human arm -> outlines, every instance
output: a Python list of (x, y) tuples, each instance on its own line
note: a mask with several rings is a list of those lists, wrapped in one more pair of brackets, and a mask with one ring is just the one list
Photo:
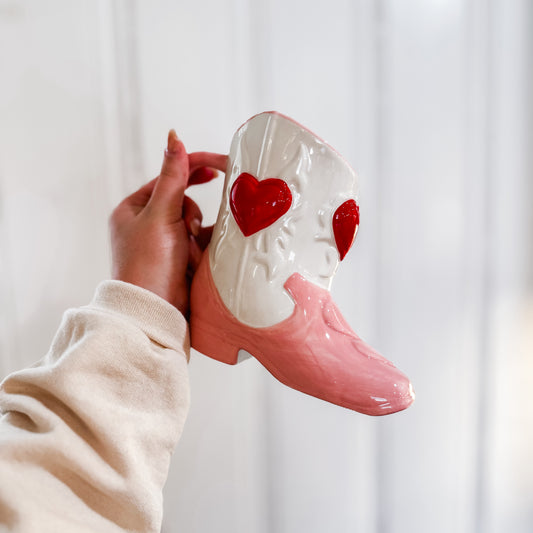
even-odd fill
[(189, 390), (187, 364), (189, 350), (187, 325), (183, 315), (187, 311), (188, 293), (187, 271), (192, 272), (199, 246), (191, 232), (191, 223), (199, 212), (183, 195), (189, 179), (201, 181), (204, 166), (223, 166), (224, 156), (209, 154), (187, 156), (181, 143), (172, 151), (172, 135), (160, 176), (120, 204), (112, 216), (113, 280), (100, 284), (90, 305), (67, 312), (46, 356), (34, 366), (7, 376), (0, 389), (0, 531), (33, 532), (76, 532), (159, 531), (162, 511), (161, 491), (167, 475), (170, 457), (182, 431), (189, 407)]

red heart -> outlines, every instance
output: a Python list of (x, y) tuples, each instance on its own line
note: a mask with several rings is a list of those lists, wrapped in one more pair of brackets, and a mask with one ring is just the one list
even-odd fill
[(340, 256), (340, 260), (343, 260), (346, 254), (352, 245), (356, 235), (359, 224), (359, 208), (354, 200), (347, 200), (335, 211), (332, 224), (336, 243)]
[(292, 202), (292, 194), (287, 184), (283, 180), (276, 178), (269, 178), (259, 181), (252, 175), (248, 173), (242, 173), (235, 181), (231, 189), (230, 198), (230, 207), (237, 224), (245, 236), (249, 236), (267, 227), (288, 211)]

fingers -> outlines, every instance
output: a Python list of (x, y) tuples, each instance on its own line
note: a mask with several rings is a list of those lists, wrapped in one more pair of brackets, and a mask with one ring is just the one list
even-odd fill
[(188, 233), (196, 238), (199, 234), (201, 229), (201, 224), (203, 217), (200, 209), (196, 203), (189, 197), (185, 195), (183, 202), (182, 217), (185, 223)]
[(187, 275), (190, 281), (191, 281), (201, 261), (203, 254), (209, 243), (213, 232), (213, 226), (208, 226), (210, 227), (201, 228), (197, 238), (190, 234), (189, 239), (189, 253), (187, 271)]
[(154, 189), (157, 179), (155, 178), (145, 184), (135, 192), (123, 200), (123, 203), (128, 205), (132, 207), (141, 209), (147, 204), (150, 199)]
[(225, 172), (226, 170), (228, 158), (226, 155), (207, 152), (197, 152), (189, 154), (189, 167), (191, 172), (188, 183), (189, 186), (193, 185), (202, 184), (210, 181), (218, 176), (217, 169)]
[[(202, 220), (201, 212), (198, 206), (189, 198), (185, 196), (184, 203), (183, 216), (190, 235), (189, 257), (187, 274), (191, 281), (194, 273), (198, 267), (204, 251), (209, 243), (213, 232), (213, 226), (203, 227), (194, 220)], [(207, 152), (197, 152), (189, 154), (189, 168), (190, 174), (188, 185), (194, 185), (208, 182), (217, 177), (218, 174), (217, 169), (225, 173), (229, 159), (226, 155)], [(191, 222), (187, 221), (191, 218)]]
[(183, 217), (189, 236), (189, 247), (188, 270), (188, 275), (192, 278), (201, 260), (203, 253), (210, 241), (213, 230), (213, 226), (205, 227), (201, 227), (201, 222), (203, 217), (200, 209), (196, 203), (189, 197), (185, 195), (183, 203)]
[(212, 237), (214, 225), (206, 227), (201, 227), (198, 235), (195, 239), (197, 243), (201, 250), (205, 250), (207, 247)]
[(213, 226), (208, 226), (210, 227), (201, 228), (198, 236), (196, 237), (191, 235), (189, 239), (189, 252), (188, 265), (187, 272), (191, 280), (199, 265), (205, 250), (210, 241), (213, 230)]
[(194, 237), (191, 237), (190, 240), (189, 252), (188, 263), (188, 272), (190, 276), (194, 275), (200, 263), (203, 254), (203, 250), (199, 246)]
[(188, 182), (188, 186), (201, 184), (206, 183), (217, 177), (219, 173), (217, 170), (207, 167), (201, 167), (191, 172)]
[(143, 187), (128, 199), (132, 205), (136, 206), (138, 211), (149, 204), (157, 208), (157, 212), (179, 219), (183, 216), (189, 232), (195, 236), (200, 231), (202, 216), (198, 207), (191, 199), (184, 200), (184, 193), (187, 186), (196, 184), (205, 183), (215, 178), (218, 174), (217, 170), (225, 171), (228, 159), (226, 155), (207, 152), (198, 152), (187, 155), (184, 145), (178, 138), (174, 130), (170, 130), (163, 163), (159, 177)]
[(189, 174), (189, 163), (186, 151), (184, 145), (178, 138), (174, 130), (170, 130), (168, 140), (161, 172), (155, 184), (152, 195), (149, 202), (168, 215), (179, 217), (181, 216), (184, 194), (185, 189), (187, 185)]
[(149, 201), (158, 178), (155, 178), (124, 199), (113, 211), (109, 220), (113, 223), (120, 223), (130, 218), (135, 216), (141, 212)]
[(196, 152), (189, 154), (189, 167), (192, 173), (196, 170), (201, 167), (211, 167), (220, 171), (225, 172), (227, 167), (228, 160), (228, 156), (221, 154), (206, 152)]
[(200, 249), (203, 251), (210, 242), (213, 231), (214, 225), (202, 228), (201, 223), (203, 219), (203, 215), (198, 205), (189, 197), (185, 195), (183, 203), (183, 212), (182, 217), (185, 223), (188, 233), (193, 236)]

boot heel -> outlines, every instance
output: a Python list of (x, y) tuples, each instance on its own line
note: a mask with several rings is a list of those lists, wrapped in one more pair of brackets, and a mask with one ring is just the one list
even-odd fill
[(220, 336), (220, 331), (216, 335), (203, 328), (194, 327), (195, 320), (191, 320), (191, 343), (192, 347), (203, 354), (221, 362), (231, 365), (236, 365), (239, 361), (239, 352), (240, 348), (231, 343), (228, 339), (225, 339)]

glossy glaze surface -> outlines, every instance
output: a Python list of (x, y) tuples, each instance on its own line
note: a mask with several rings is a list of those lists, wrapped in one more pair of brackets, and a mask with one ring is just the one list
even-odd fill
[(414, 394), (408, 378), (391, 363), (358, 337), (344, 319), (328, 291), (307, 281), (300, 274), (294, 273), (283, 286), (295, 305), (290, 317), (276, 325), (265, 328), (256, 328), (244, 325), (232, 315), (221, 299), (212, 277), (208, 254), (205, 254), (193, 282), (191, 308), (191, 341), (193, 347), (204, 354), (227, 364), (237, 364), (240, 349), (253, 355), (273, 376), (286, 385), (302, 392), (341, 406), (369, 415), (386, 415), (405, 409), (414, 401)]
[[(295, 271), (322, 288), (329, 289), (340, 258), (333, 227), (334, 212), (347, 200), (357, 200), (357, 179), (354, 171), (340, 154), (314, 134), (296, 122), (280, 114), (271, 112), (258, 115), (249, 120), (236, 132), (231, 146), (222, 202), (209, 249), (214, 281), (226, 306), (241, 322), (254, 327), (272, 326), (290, 316), (294, 308), (294, 303), (282, 286)], [(245, 206), (232, 206), (232, 193), (234, 185), (244, 175), (250, 175), (259, 183), (253, 190), (251, 178), (244, 178), (253, 204), (264, 180), (281, 179), (289, 189), (292, 199), (289, 209), (265, 226), (263, 221), (252, 221), (250, 215), (240, 216), (246, 210)]]
[(354, 200), (347, 200), (335, 211), (332, 222), (336, 245), (339, 252), (340, 260), (342, 261), (353, 244), (356, 236), (359, 225), (359, 208), (357, 204)]
[(292, 202), (292, 195), (288, 185), (280, 178), (269, 178), (258, 181), (256, 177), (248, 173), (243, 173), (234, 181), (230, 194), (230, 207), (235, 220), (245, 237), (252, 235), (257, 232), (268, 227), (288, 211)]

